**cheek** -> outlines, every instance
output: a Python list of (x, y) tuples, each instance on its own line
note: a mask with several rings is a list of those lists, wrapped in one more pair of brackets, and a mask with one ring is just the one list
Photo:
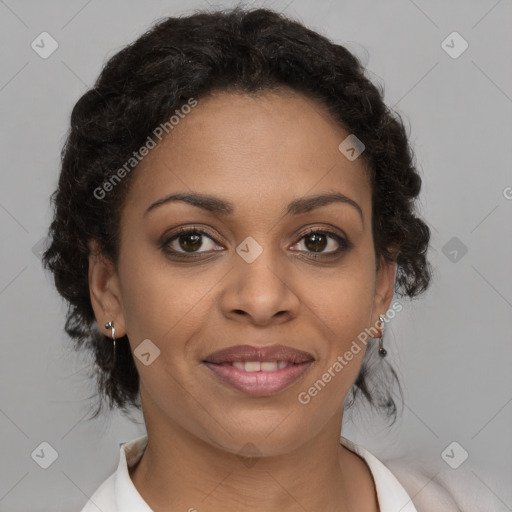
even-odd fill
[(331, 288), (331, 294), (318, 295), (316, 304), (324, 306), (318, 309), (321, 313), (315, 320), (325, 333), (323, 347), (320, 348), (318, 366), (309, 378), (305, 380), (298, 393), (297, 400), (301, 407), (305, 407), (304, 412), (314, 417), (329, 417), (342, 407), (344, 400), (358, 376), (366, 350), (368, 337), (364, 336), (371, 315), (373, 287), (355, 275), (344, 280), (342, 286)]
[(326, 333), (330, 338), (335, 337), (342, 345), (367, 327), (370, 320), (374, 298), (375, 282), (375, 272), (372, 259), (359, 254), (354, 254), (346, 264), (333, 274), (314, 280), (314, 286), (304, 284), (309, 287), (309, 292), (304, 291), (303, 296), (309, 297), (310, 307), (316, 311), (323, 324), (327, 327)]
[[(375, 274), (373, 258), (355, 253), (346, 266), (334, 275), (322, 282), (323, 286), (314, 288), (314, 293), (310, 295), (311, 305), (316, 314), (313, 318), (324, 335), (325, 342), (320, 352), (321, 360), (314, 378), (322, 380), (316, 388), (322, 389), (323, 399), (317, 400), (318, 403), (324, 400), (336, 402), (347, 392), (357, 377), (365, 354), (368, 338), (365, 332), (370, 326), (375, 286)], [(329, 388), (324, 391), (322, 386)]]
[(146, 338), (153, 340), (160, 346), (170, 338), (177, 340), (181, 339), (175, 334), (185, 327), (190, 318), (197, 314), (197, 307), (201, 302), (205, 287), (214, 285), (208, 283), (208, 278), (202, 279), (194, 278), (190, 271), (170, 271), (169, 266), (157, 251), (144, 251), (134, 246), (126, 247), (119, 263), (120, 282), (122, 283), (123, 309), (128, 336), (135, 343)]

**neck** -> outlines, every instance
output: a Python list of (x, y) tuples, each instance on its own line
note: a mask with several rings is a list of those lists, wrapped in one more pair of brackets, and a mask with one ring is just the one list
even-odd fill
[(143, 498), (154, 511), (183, 510), (194, 512), (243, 510), (249, 512), (283, 512), (303, 510), (378, 512), (378, 508), (374, 484), (368, 467), (362, 459), (339, 443), (342, 415), (341, 409), (317, 435), (295, 448), (279, 455), (260, 457), (248, 446), (244, 457), (216, 446), (210, 441), (206, 441), (175, 424), (164, 423), (156, 424), (146, 422), (148, 434), (148, 444), (142, 458), (136, 466), (130, 468), (131, 479)]

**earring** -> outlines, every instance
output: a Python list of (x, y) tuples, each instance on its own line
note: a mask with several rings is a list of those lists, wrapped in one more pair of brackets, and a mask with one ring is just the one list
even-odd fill
[[(385, 357), (387, 354), (387, 350), (383, 348), (383, 334), (381, 330), (381, 335), (379, 339), (379, 354), (381, 357)], [(383, 324), (385, 319), (383, 316), (379, 316), (379, 321)]]
[(111, 329), (111, 336), (113, 340), (113, 347), (114, 345), (113, 352), (113, 361), (111, 369), (111, 373), (112, 372), (114, 367), (115, 367), (116, 353), (115, 330), (114, 326), (113, 321), (110, 321), (105, 324), (105, 328), (107, 329)]

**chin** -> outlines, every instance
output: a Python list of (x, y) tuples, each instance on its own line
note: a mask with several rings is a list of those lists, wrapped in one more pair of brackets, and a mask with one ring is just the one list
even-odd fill
[(227, 430), (233, 434), (231, 437), (224, 429), (216, 430), (216, 436), (211, 431), (207, 433), (207, 442), (219, 449), (236, 455), (242, 457), (269, 457), (282, 455), (290, 452), (296, 449), (306, 441), (305, 436), (304, 429), (298, 426), (296, 432), (291, 432), (289, 428), (279, 427), (279, 421), (272, 426), (267, 422), (261, 422), (258, 424), (251, 424), (250, 428), (242, 427), (235, 433), (233, 427)]

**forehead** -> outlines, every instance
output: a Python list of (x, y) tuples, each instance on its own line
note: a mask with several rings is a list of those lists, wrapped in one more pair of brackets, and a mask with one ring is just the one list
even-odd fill
[(328, 113), (320, 103), (301, 94), (286, 90), (252, 94), (229, 92), (217, 92), (198, 100), (197, 106), (181, 116), (168, 135), (144, 158), (135, 171), (134, 179), (127, 198), (132, 210), (140, 210), (162, 197), (173, 192), (199, 192), (226, 198), (235, 205), (235, 213), (271, 204), (287, 204), (298, 197), (329, 191), (341, 192), (360, 204), (362, 210), (371, 208), (371, 190), (366, 170), (366, 161), (361, 157), (351, 161), (340, 152), (338, 145), (351, 134)]

